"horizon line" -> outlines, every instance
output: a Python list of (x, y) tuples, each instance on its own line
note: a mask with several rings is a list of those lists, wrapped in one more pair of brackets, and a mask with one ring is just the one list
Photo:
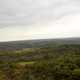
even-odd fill
[(51, 38), (47, 38), (35, 39), (23, 39), (11, 40), (0, 41), (0, 43), (6, 42), (10, 42), (23, 41), (28, 41), (37, 40), (41, 40), (54, 39), (69, 39), (80, 38), (78, 35), (78, 37), (74, 36), (76, 37), (61, 37)]

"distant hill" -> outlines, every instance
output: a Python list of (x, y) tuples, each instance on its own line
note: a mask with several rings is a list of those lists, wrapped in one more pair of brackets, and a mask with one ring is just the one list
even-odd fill
[(26, 48), (40, 47), (44, 47), (45, 45), (45, 47), (49, 45), (60, 44), (80, 44), (80, 38), (66, 38), (62, 39), (47, 39), (33, 40), (28, 40), (16, 41), (2, 42), (0, 42), (0, 50), (18, 50)]

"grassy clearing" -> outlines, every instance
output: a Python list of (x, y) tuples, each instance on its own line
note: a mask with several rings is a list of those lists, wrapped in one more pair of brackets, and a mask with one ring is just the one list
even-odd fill
[(26, 62), (22, 61), (24, 62), (20, 62), (16, 63), (19, 65), (24, 65), (22, 66), (28, 65), (32, 65), (36, 62), (35, 61), (31, 61), (27, 62), (26, 60)]

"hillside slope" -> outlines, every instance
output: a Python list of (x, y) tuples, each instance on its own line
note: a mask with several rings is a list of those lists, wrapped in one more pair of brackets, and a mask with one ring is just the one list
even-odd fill
[(4, 42), (0, 42), (0, 50), (18, 50), (26, 48), (30, 48), (39, 47), (43, 47), (49, 45), (50, 45), (54, 44), (52, 45), (57, 44), (80, 44), (80, 38), (66, 38), (62, 39), (48, 39), (34, 40), (30, 40), (16, 41)]

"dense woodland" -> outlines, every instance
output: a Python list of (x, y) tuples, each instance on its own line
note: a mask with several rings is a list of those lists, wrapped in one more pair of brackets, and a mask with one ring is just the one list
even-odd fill
[(32, 48), (26, 48), (19, 50), (10, 51), (2, 50), (0, 52), (0, 80), (80, 80), (80, 44), (58, 44), (52, 45), (54, 44), (50, 45), (52, 44), (45, 46), (44, 47)]

